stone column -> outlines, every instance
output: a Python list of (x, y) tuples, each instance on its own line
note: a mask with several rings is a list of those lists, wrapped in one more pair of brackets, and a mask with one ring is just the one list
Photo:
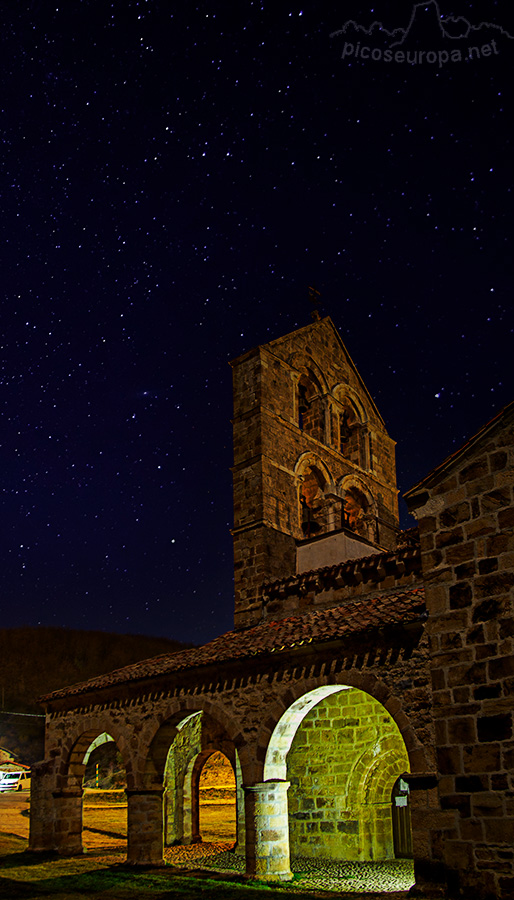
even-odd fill
[(287, 793), (290, 783), (286, 781), (270, 781), (245, 787), (246, 849), (246, 874), (254, 878), (266, 881), (287, 881), (293, 878), (290, 868), (289, 839)]
[(132, 865), (163, 865), (163, 806), (162, 802), (163, 788), (143, 790), (126, 790), (128, 804), (127, 815), (127, 835), (128, 839), (127, 854), (127, 862)]

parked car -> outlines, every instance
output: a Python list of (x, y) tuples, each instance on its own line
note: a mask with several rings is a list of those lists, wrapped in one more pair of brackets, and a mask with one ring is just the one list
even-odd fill
[(17, 771), (0, 771), (0, 792), (13, 791), (19, 791), (30, 788), (31, 778), (30, 770), (21, 770)]

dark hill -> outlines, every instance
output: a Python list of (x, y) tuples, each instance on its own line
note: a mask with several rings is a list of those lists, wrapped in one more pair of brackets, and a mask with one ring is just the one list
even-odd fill
[(33, 716), (44, 712), (37, 702), (39, 696), (52, 691), (116, 669), (143, 659), (184, 649), (185, 645), (169, 639), (134, 635), (122, 635), (91, 631), (80, 631), (57, 628), (28, 628), (0, 629), (0, 745), (17, 754), (21, 762), (32, 763), (43, 757), (43, 719)]

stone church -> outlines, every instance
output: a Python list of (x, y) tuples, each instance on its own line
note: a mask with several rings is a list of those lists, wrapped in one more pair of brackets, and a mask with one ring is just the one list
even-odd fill
[(199, 780), (204, 763), (216, 750), (228, 757), (236, 778), (237, 852), (245, 855), (247, 875), (270, 881), (290, 879), (292, 856), (365, 861), (412, 857), (418, 894), (442, 885), (455, 894), (479, 898), (514, 897), (513, 693), (514, 689), (514, 403), (504, 409), (461, 448), (405, 494), (419, 527), (403, 533), (399, 530), (394, 442), (330, 318), (315, 317), (312, 324), (242, 355), (232, 363), (234, 391), (234, 522), (235, 606), (234, 629), (203, 646), (144, 661), (46, 696), (46, 758), (33, 770), (30, 849), (71, 854), (82, 852), (82, 778), (91, 745), (106, 735), (116, 743), (126, 770), (128, 810), (128, 862), (137, 865), (161, 864), (164, 844), (199, 841)]

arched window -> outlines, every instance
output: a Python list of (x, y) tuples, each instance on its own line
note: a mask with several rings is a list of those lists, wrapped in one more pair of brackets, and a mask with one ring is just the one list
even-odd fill
[(343, 506), (344, 524), (353, 530), (359, 532), (362, 518), (368, 512), (368, 504), (365, 496), (358, 488), (352, 487), (345, 492)]
[(365, 468), (365, 454), (363, 442), (363, 429), (353, 406), (347, 399), (342, 404), (339, 414), (339, 448), (342, 455), (361, 468)]
[(305, 470), (300, 490), (301, 522), (302, 530), (306, 538), (327, 530), (325, 502), (324, 494), (325, 480), (321, 472), (314, 466), (310, 466)]
[(297, 404), (298, 414), (298, 425), (304, 433), (313, 437), (320, 441), (324, 441), (325, 425), (323, 403), (320, 388), (316, 380), (311, 372), (306, 373), (304, 372), (300, 377), (297, 390), (298, 394), (298, 400)]

